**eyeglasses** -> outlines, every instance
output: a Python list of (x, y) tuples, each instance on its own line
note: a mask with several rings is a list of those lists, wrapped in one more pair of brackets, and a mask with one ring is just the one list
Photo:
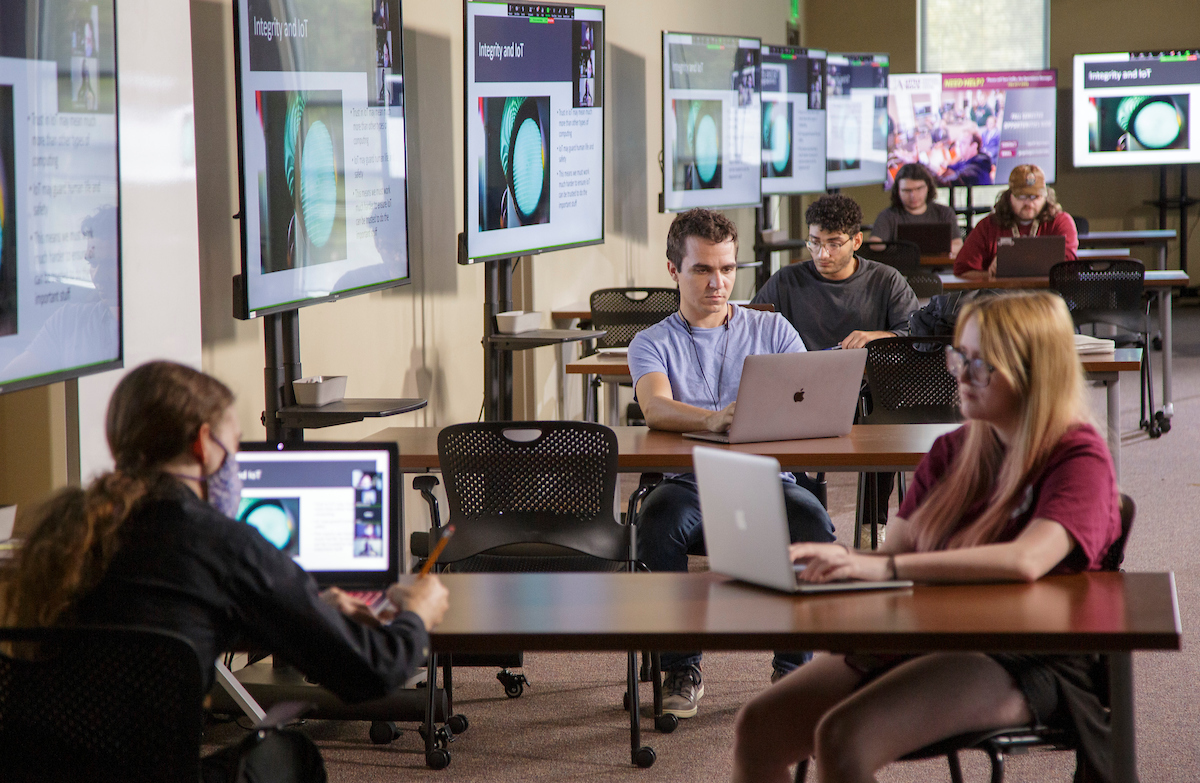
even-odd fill
[(853, 238), (840, 242), (822, 242), (810, 240), (806, 241), (806, 245), (812, 255), (817, 257), (823, 249), (827, 254), (832, 255), (851, 242)]
[(979, 388), (987, 387), (995, 368), (980, 358), (968, 359), (961, 351), (953, 346), (946, 346), (946, 361), (947, 371), (956, 379), (961, 378), (965, 370), (969, 384)]
[(1012, 194), (1015, 199), (1025, 202), (1032, 202), (1045, 196), (1041, 194)]

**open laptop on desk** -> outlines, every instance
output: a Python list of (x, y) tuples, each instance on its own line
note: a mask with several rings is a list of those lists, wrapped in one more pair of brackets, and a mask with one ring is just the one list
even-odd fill
[(799, 581), (798, 572), (803, 566), (794, 566), (788, 555), (789, 536), (779, 462), (773, 458), (702, 447), (693, 449), (693, 462), (699, 490), (705, 542), (711, 569), (739, 580), (789, 593), (810, 594), (858, 590), (909, 588), (914, 584), (907, 580), (869, 581), (852, 580), (812, 584)]
[(918, 245), (922, 255), (935, 256), (946, 256), (951, 252), (952, 242), (956, 235), (957, 225), (949, 223), (913, 223), (896, 225), (896, 239), (900, 241), (909, 241)]
[(292, 444), (242, 443), (237, 456), (244, 491), (236, 519), (256, 527), (267, 540), (292, 557), (323, 588), (335, 586), (353, 594), (375, 607), (382, 606), (386, 589), (396, 581), (401, 571), (398, 448), (395, 443), (358, 443), (308, 442)]
[(1046, 277), (1051, 267), (1065, 260), (1065, 237), (1060, 235), (1013, 237), (1001, 237), (997, 240), (996, 267), (996, 277), (1001, 278), (1028, 277)]
[(850, 432), (862, 382), (867, 349), (748, 355), (743, 366), (733, 421), (727, 433), (685, 432), (683, 437), (722, 443), (745, 443), (843, 436)]

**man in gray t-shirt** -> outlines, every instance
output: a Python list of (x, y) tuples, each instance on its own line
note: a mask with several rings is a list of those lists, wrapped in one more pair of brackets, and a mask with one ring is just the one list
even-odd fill
[(771, 277), (754, 298), (755, 303), (770, 303), (796, 328), (809, 350), (820, 350), (832, 347), (860, 348), (881, 337), (908, 335), (908, 316), (919, 306), (915, 295), (905, 278), (894, 268), (854, 255), (862, 244), (861, 209), (853, 199), (843, 195), (827, 195), (810, 205), (806, 213), (809, 230), (808, 244), (813, 260), (785, 267)]
[[(680, 311), (638, 334), (629, 345), (628, 360), (637, 398), (650, 428), (679, 432), (702, 430), (725, 432), (732, 422), (743, 362), (747, 355), (805, 351), (804, 346), (794, 328), (781, 315), (737, 307), (727, 302), (736, 275), (737, 227), (721, 214), (697, 208), (676, 216), (667, 239), (668, 270), (680, 290)], [(665, 477), (646, 497), (637, 521), (638, 559), (653, 571), (687, 571), (687, 554), (705, 552), (697, 485), (692, 473)], [(703, 690), (699, 652), (663, 652), (663, 711), (681, 718), (694, 717)], [(782, 479), (791, 541), (831, 541), (835, 539), (830, 518), (816, 497), (787, 474)], [(774, 679), (806, 660), (808, 653), (776, 653)]]

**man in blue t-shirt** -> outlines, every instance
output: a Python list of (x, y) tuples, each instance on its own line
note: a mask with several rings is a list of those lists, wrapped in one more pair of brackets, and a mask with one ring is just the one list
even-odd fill
[[(668, 271), (680, 290), (680, 311), (638, 334), (629, 346), (628, 360), (637, 398), (650, 428), (681, 432), (701, 430), (727, 432), (732, 421), (744, 358), (749, 355), (805, 351), (804, 345), (793, 326), (780, 315), (738, 307), (727, 302), (736, 275), (737, 231), (733, 222), (719, 213), (695, 208), (676, 217), (667, 236)], [(638, 520), (638, 558), (653, 571), (687, 571), (687, 554), (705, 552), (698, 492), (693, 474), (668, 475), (647, 497)], [(663, 652), (663, 711), (686, 719), (694, 716), (703, 691), (699, 652)], [(814, 494), (799, 486), (791, 474), (782, 475), (791, 541), (834, 541), (833, 524)], [(809, 653), (775, 653), (773, 681), (805, 661)]]

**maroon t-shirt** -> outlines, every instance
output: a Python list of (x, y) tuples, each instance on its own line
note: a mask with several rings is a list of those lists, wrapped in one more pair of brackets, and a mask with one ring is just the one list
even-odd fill
[[(1062, 525), (1078, 545), (1051, 573), (1072, 573), (1099, 569), (1109, 547), (1119, 538), (1121, 529), (1118, 493), (1112, 461), (1105, 441), (1091, 425), (1080, 425), (1068, 431), (1054, 448), (1042, 471), (1029, 482), (1024, 500), (1001, 533), (996, 542), (1006, 542), (1015, 539), (1034, 518), (1045, 518)], [(949, 469), (965, 442), (967, 430), (966, 425), (937, 439), (929, 452), (919, 465), (899, 511), (900, 518), (909, 519), (927, 493)], [(969, 508), (960, 522), (959, 529), (972, 523), (986, 508), (987, 501), (980, 501)]]
[[(1002, 230), (993, 213), (988, 215), (975, 226), (968, 235), (955, 259), (953, 269), (954, 275), (961, 275), (968, 271), (979, 271), (989, 268), (996, 257), (998, 241), (1001, 236), (1011, 236), (1011, 230)], [(1061, 212), (1050, 221), (1040, 223), (1036, 236), (1059, 235), (1065, 236), (1065, 260), (1073, 260), (1077, 258), (1078, 242), (1077, 232), (1073, 218), (1065, 212)], [(1026, 225), (1018, 225), (1018, 233), (1022, 236), (1029, 236), (1033, 223)]]

